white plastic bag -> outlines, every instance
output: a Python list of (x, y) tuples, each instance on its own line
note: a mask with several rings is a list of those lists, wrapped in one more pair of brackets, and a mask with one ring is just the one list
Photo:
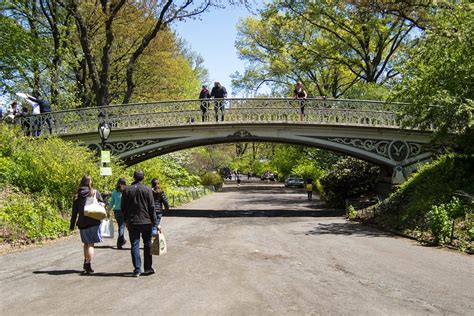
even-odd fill
[(100, 229), (102, 237), (107, 238), (114, 238), (114, 228), (113, 221), (108, 219), (106, 219), (101, 222), (101, 224)]

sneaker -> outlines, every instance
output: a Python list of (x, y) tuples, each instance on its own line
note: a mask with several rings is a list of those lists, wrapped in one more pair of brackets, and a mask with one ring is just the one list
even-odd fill
[(142, 274), (140, 272), (133, 272), (133, 277), (138, 277)]
[(155, 273), (157, 271), (153, 268), (149, 268), (151, 269), (146, 269), (144, 273), (146, 275), (151, 275)]

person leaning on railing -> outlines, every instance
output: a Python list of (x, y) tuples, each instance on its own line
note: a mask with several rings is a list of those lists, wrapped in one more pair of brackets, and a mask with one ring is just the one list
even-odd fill
[(303, 121), (304, 117), (304, 115), (305, 101), (307, 97), (307, 93), (304, 89), (301, 82), (299, 81), (298, 81), (293, 92), (293, 97), (296, 99), (301, 100), (299, 101), (300, 109), (300, 120)]
[[(200, 103), (200, 107), (202, 114), (202, 122), (204, 122), (207, 116), (208, 106), (209, 108), (209, 102), (207, 101), (201, 101)], [(206, 85), (203, 85), (199, 97), (200, 100), (205, 100), (210, 99), (211, 96), (209, 91)]]
[(221, 112), (221, 121), (224, 121), (224, 98), (227, 98), (227, 93), (226, 88), (221, 85), (217, 80), (214, 84), (214, 86), (211, 91), (211, 98), (219, 99), (221, 100), (216, 100), (214, 103), (214, 107), (216, 119), (216, 122), (218, 122), (218, 115), (219, 109)]

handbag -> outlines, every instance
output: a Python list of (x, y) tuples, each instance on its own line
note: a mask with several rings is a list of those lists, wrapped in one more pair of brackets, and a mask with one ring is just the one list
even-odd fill
[(167, 245), (165, 237), (163, 233), (161, 232), (159, 232), (157, 237), (154, 238), (152, 244), (151, 254), (154, 255), (158, 255), (158, 256), (166, 254), (167, 250)]
[(94, 189), (94, 192), (92, 196), (86, 198), (86, 202), (84, 208), (84, 215), (91, 218), (98, 220), (101, 220), (107, 217), (107, 214), (104, 206), (98, 202), (96, 195), (96, 191)]
[(105, 219), (101, 222), (100, 229), (102, 237), (107, 238), (114, 238), (114, 228), (113, 221), (109, 219)]

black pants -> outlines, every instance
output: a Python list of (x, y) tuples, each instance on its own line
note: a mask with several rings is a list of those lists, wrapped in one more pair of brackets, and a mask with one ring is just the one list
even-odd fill
[(216, 119), (216, 122), (218, 122), (218, 112), (221, 111), (221, 121), (224, 121), (224, 102), (222, 101), (215, 101), (214, 106), (215, 115)]

